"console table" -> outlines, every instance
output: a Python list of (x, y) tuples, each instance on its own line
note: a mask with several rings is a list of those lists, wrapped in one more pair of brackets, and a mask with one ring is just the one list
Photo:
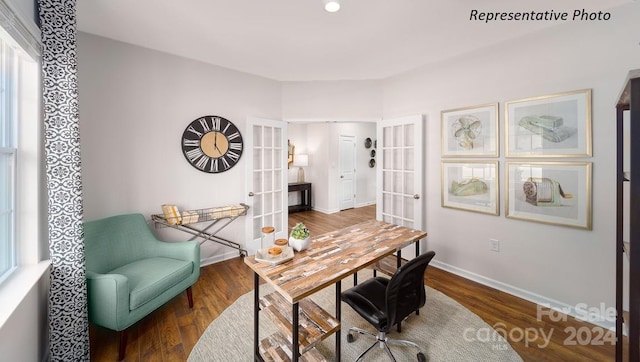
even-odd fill
[(306, 211), (311, 210), (312, 184), (307, 182), (298, 182), (294, 183), (288, 183), (288, 192), (301, 192), (301, 203), (296, 205), (289, 205), (288, 209), (289, 213), (300, 211)]

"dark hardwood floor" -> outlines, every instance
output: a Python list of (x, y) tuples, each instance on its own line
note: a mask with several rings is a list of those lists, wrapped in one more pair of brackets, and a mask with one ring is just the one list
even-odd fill
[[(579, 321), (571, 317), (559, 318), (555, 313), (551, 319), (548, 313), (538, 313), (538, 308), (535, 304), (430, 266), (425, 276), (426, 284), (446, 294), (479, 316), (487, 323), (503, 333), (524, 361), (613, 361), (614, 357), (613, 333), (591, 324)], [(210, 323), (239, 297), (253, 289), (253, 274), (240, 257), (202, 267), (200, 278), (193, 287), (194, 307), (191, 311), (188, 307), (186, 295), (182, 294), (130, 328), (125, 361), (184, 361), (199, 338)], [(360, 222), (375, 217), (375, 205), (328, 215), (313, 211), (290, 214), (289, 227), (302, 220), (315, 235)], [(117, 357), (117, 333), (92, 325), (90, 331), (91, 347), (91, 360), (96, 361), (115, 361)], [(537, 314), (545, 314), (539, 319)]]

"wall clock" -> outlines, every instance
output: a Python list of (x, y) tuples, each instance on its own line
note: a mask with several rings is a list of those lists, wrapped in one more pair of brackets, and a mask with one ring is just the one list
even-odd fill
[(184, 156), (191, 165), (202, 172), (211, 173), (220, 173), (228, 170), (238, 163), (243, 151), (243, 139), (237, 127), (230, 121), (222, 117), (216, 116), (203, 116), (191, 122), (184, 131), (181, 140), (181, 145)]

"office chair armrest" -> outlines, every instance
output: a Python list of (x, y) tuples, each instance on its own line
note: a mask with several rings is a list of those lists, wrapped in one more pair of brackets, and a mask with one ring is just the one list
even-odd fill
[(387, 330), (388, 317), (382, 312), (372, 303), (361, 295), (357, 293), (348, 290), (342, 293), (342, 300), (348, 304), (360, 315), (379, 330)]

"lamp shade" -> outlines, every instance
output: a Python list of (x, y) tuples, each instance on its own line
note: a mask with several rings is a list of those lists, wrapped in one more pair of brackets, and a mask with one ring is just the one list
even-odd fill
[(308, 166), (308, 155), (304, 154), (298, 154), (300, 155), (295, 155), (293, 165), (295, 167), (304, 167)]

